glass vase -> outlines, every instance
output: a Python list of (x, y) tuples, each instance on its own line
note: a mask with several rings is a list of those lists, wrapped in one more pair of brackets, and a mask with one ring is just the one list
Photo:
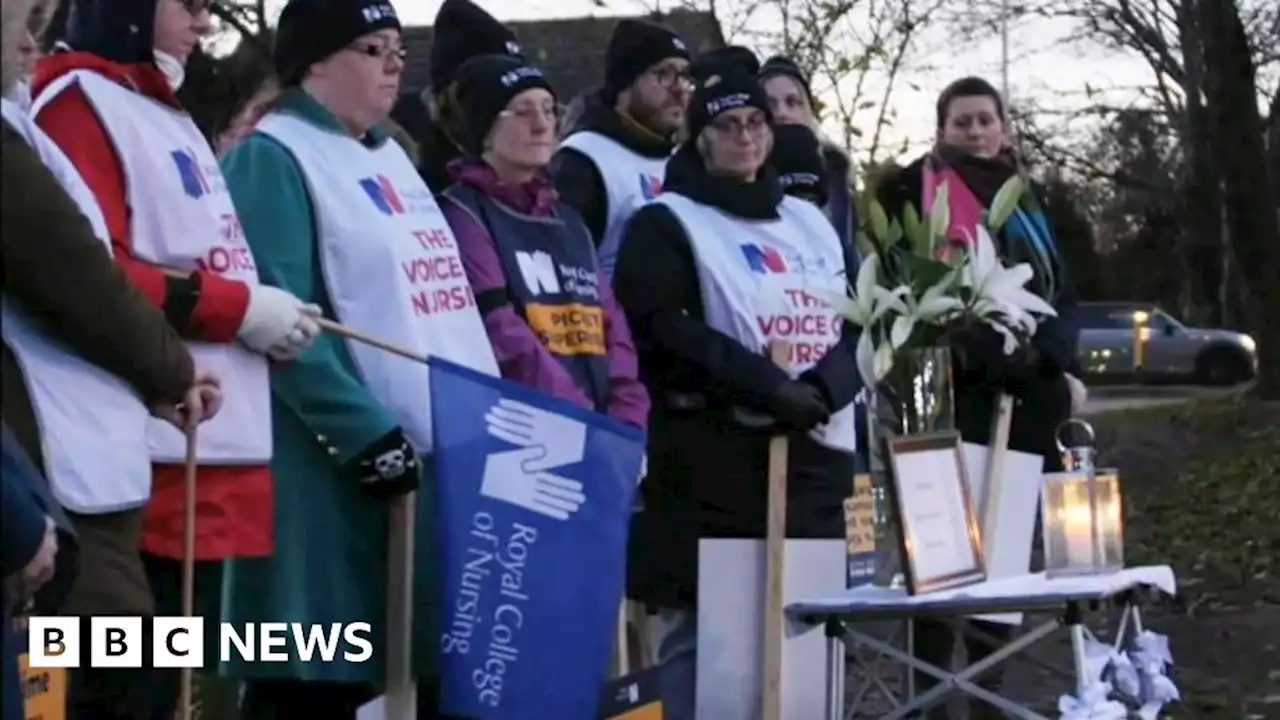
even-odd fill
[(956, 429), (954, 387), (951, 349), (947, 346), (932, 346), (900, 351), (889, 374), (879, 382), (871, 396), (870, 421), (868, 425), (870, 463), (876, 511), (876, 585), (901, 587), (903, 580), (896, 516), (887, 500), (886, 485), (889, 480), (884, 440), (891, 437), (944, 431)]

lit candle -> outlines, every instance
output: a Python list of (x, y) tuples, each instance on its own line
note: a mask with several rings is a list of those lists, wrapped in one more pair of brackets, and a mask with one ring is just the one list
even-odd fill
[(1090, 509), (1087, 502), (1081, 503), (1078, 498), (1072, 498), (1061, 512), (1061, 520), (1069, 569), (1082, 569), (1093, 566), (1094, 544)]

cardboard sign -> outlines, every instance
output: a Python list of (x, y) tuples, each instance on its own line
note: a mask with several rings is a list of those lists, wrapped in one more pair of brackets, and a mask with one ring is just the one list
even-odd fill
[(20, 685), (24, 703), (24, 720), (66, 720), (67, 668), (30, 668), (28, 664), (27, 641), (27, 624), (25, 618), (18, 618), (13, 621), (20, 651), (18, 658), (18, 666)]
[[(696, 718), (715, 720), (758, 720), (762, 715), (760, 705), (763, 694), (762, 633), (764, 622), (765, 541), (749, 539), (703, 539), (699, 542), (696, 684)], [(781, 657), (782, 719), (805, 720), (825, 717), (828, 661), (826, 637), (821, 626), (798, 627), (787, 622)], [(783, 605), (813, 597), (824, 597), (840, 593), (845, 587), (846, 543), (838, 539), (788, 539), (784, 546)]]
[(659, 684), (661, 667), (653, 667), (639, 672), (611, 680), (605, 686), (602, 696), (599, 716), (600, 720), (663, 720), (664, 716)]
[(872, 480), (870, 474), (857, 474), (853, 480), (853, 495), (844, 501), (844, 509), (846, 548), (848, 570), (847, 587), (852, 588), (872, 582), (875, 576), (876, 543), (875, 500), (872, 488)]

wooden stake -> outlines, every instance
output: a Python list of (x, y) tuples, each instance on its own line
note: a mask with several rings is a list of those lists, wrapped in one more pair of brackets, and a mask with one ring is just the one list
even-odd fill
[[(182, 576), (182, 608), (183, 616), (189, 618), (194, 616), (194, 574), (195, 552), (197, 453), (197, 418), (188, 418), (189, 425), (185, 432), (186, 442), (184, 472), (184, 510)], [(185, 666), (180, 673), (179, 720), (191, 720), (193, 711), (193, 669)]]
[[(782, 700), (781, 689), (782, 677), (784, 548), (786, 540), (788, 445), (787, 435), (778, 435), (770, 439), (768, 461), (768, 495), (766, 549), (766, 580), (764, 609), (763, 676), (764, 720), (782, 720)], [(782, 367), (788, 367), (791, 347), (789, 342), (779, 341), (770, 346), (770, 355), (774, 363)]]
[[(387, 604), (387, 641), (386, 680), (384, 690), (383, 719), (388, 720), (414, 720), (417, 716), (416, 678), (413, 669), (413, 632), (414, 610), (415, 523), (417, 492), (412, 492), (393, 502), (389, 509)], [(428, 363), (428, 357), (325, 318), (315, 318), (321, 329), (423, 364)]]
[(389, 652), (386, 663), (386, 720), (414, 720), (417, 716), (416, 683), (413, 667), (413, 643), (414, 600), (413, 583), (414, 573), (416, 492), (412, 492), (393, 502), (390, 508), (390, 525), (388, 557), (387, 610), (387, 647)]
[(1003, 492), (1004, 472), (1013, 406), (1013, 397), (1002, 393), (997, 396), (996, 409), (991, 431), (987, 457), (988, 461), (984, 486), (984, 496), (979, 500), (982, 504), (980, 517), (985, 566), (990, 570), (992, 566), (993, 545), (996, 537), (1000, 510), (998, 500)]

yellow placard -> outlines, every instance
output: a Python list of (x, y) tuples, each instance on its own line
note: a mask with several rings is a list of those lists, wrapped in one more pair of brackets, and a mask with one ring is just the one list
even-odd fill
[(874, 552), (876, 543), (875, 512), (875, 503), (872, 487), (871, 475), (858, 473), (853, 479), (853, 495), (844, 501), (845, 529), (848, 555), (855, 555)]
[(620, 715), (613, 716), (610, 720), (663, 720), (663, 710), (660, 702), (655, 701), (643, 706), (627, 711)]
[(24, 703), (24, 720), (66, 720), (67, 670), (63, 668), (32, 668), (28, 667), (27, 640), (27, 624), (25, 618), (16, 618), (13, 623), (19, 642), (19, 647), (25, 650), (18, 657), (19, 680)]
[(526, 319), (530, 327), (540, 338), (550, 352), (560, 355), (606, 355), (603, 310), (599, 307), (593, 307), (577, 303), (551, 304), (528, 303), (524, 308)]

